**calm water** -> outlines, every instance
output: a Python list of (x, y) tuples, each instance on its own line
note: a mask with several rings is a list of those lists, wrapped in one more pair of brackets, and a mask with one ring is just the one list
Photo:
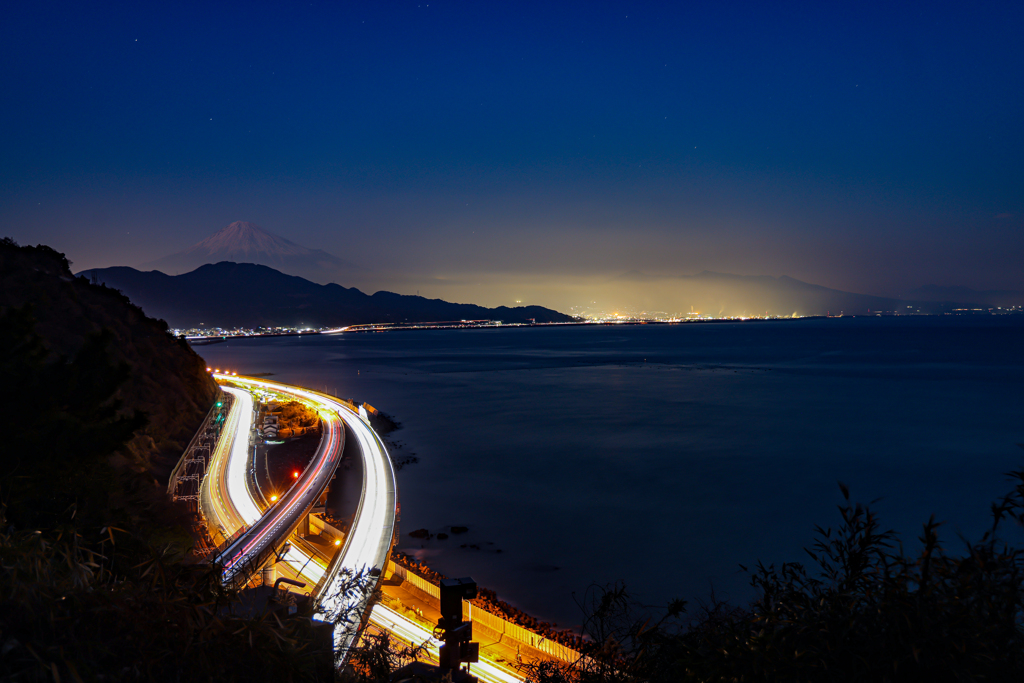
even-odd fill
[[(276, 380), (319, 388), (365, 401), (397, 417), (404, 427), (392, 436), (405, 444), (395, 455), (415, 454), (421, 460), (399, 472), (402, 549), (412, 551), (447, 575), (470, 576), (527, 611), (567, 626), (580, 620), (573, 598), (591, 584), (622, 580), (643, 599), (655, 604), (676, 596), (694, 600), (715, 594), (741, 603), (752, 595), (739, 564), (801, 560), (816, 525), (836, 524), (839, 480), (849, 485), (856, 500), (876, 502), (884, 524), (902, 531), (909, 544), (931, 512), (944, 521), (947, 546), (958, 546), (957, 531), (974, 536), (988, 523), (988, 502), (1009, 490), (1002, 474), (1024, 463), (1024, 382), (1024, 318), (962, 318), (847, 319), (670, 326), (621, 326), (406, 332), (238, 341), (196, 349), (212, 364), (246, 373), (273, 372)], [(469, 526), (469, 533), (442, 541), (417, 542), (406, 533), (424, 526), (435, 533), (451, 525)]]

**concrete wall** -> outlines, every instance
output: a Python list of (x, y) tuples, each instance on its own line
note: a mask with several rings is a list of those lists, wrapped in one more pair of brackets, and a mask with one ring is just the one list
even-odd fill
[(310, 514), (308, 515), (309, 527), (309, 535), (319, 535), (333, 542), (335, 540), (344, 540), (344, 533), (339, 529), (328, 523), (318, 516)]
[[(580, 659), (580, 652), (548, 639), (502, 617), (490, 613), (465, 601), (463, 601), (463, 619), (473, 622), (474, 635), (478, 632), (493, 641), (500, 642), (524, 649), (524, 654), (530, 654), (529, 649), (571, 664)], [(403, 579), (402, 587), (432, 599), (439, 604), (440, 593), (439, 586), (398, 564), (389, 560), (387, 574)]]

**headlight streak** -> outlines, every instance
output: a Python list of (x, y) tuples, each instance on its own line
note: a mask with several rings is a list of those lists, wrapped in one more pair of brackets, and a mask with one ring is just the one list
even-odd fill
[[(244, 432), (239, 424), (226, 471), (228, 492), (231, 502), (245, 523), (250, 525), (260, 518), (260, 511), (245, 485), (249, 443), (248, 430)], [(250, 393), (246, 391), (230, 387), (224, 387), (224, 390), (232, 394), (240, 405), (244, 407), (246, 415), (252, 415), (254, 402)]]
[[(355, 601), (332, 590), (332, 584), (345, 579), (342, 571), (358, 572), (372, 567), (382, 574), (391, 543), (395, 520), (396, 486), (393, 468), (385, 447), (374, 431), (349, 407), (325, 395), (282, 384), (236, 376), (214, 376), (232, 383), (302, 398), (316, 406), (328, 430), (328, 454), (340, 438), (339, 417), (358, 441), (363, 459), (363, 486), (360, 500), (350, 531), (340, 552), (341, 560), (333, 564), (335, 571), (325, 582), (322, 619), (340, 613), (360, 615), (365, 611), (366, 598), (360, 597)], [(233, 441), (226, 472), (227, 488), (222, 512), (235, 514), (238, 524), (254, 525), (269, 515), (281, 516), (280, 507), (295, 507), (316, 476), (308, 470), (315, 465), (316, 458), (280, 501), (262, 514), (247, 485), (246, 470), (249, 420), (242, 419), (242, 415), (252, 415), (252, 396), (249, 392), (231, 387), (222, 387), (237, 398), (230, 414), (237, 419), (224, 427), (233, 429)], [(370, 622), (393, 633), (410, 644), (418, 645), (429, 641), (428, 652), (437, 660), (439, 643), (427, 629), (386, 606), (378, 604), (369, 613)], [(324, 578), (328, 568), (293, 544), (281, 558), (296, 575), (315, 585)], [(489, 683), (519, 683), (523, 680), (490, 661), (482, 660), (472, 666), (473, 673)], [(357, 621), (335, 627), (335, 646), (343, 650), (351, 648), (358, 633)], [(273, 542), (273, 534), (280, 531), (281, 523), (268, 525), (259, 537), (249, 542), (241, 553), (231, 558), (232, 563), (245, 556), (259, 540)], [(328, 463), (321, 461), (317, 467), (324, 467)]]
[(245, 402), (248, 397), (249, 412), (251, 413), (251, 399), (245, 392), (229, 391), (236, 398), (227, 416), (222, 432), (227, 438), (220, 439), (211, 457), (208, 476), (204, 477), (201, 489), (200, 504), (204, 516), (218, 527), (222, 536), (229, 537), (237, 531), (245, 522), (234, 506), (230, 496), (224, 485), (225, 479), (223, 472), (231, 458), (241, 424), (241, 416), (245, 411)]
[[(439, 649), (441, 642), (433, 637), (432, 633), (418, 623), (383, 605), (378, 604), (373, 607), (370, 620), (374, 625), (387, 630), (406, 642), (416, 646), (427, 642), (427, 652), (436, 661), (439, 657)], [(471, 665), (471, 670), (474, 675), (489, 683), (521, 683), (524, 679), (516, 676), (493, 662), (481, 658), (480, 661)]]
[[(390, 549), (394, 523), (396, 492), (393, 468), (384, 446), (369, 427), (349, 408), (336, 400), (319, 393), (266, 381), (234, 376), (217, 377), (248, 387), (258, 387), (300, 397), (316, 405), (331, 418), (325, 421), (333, 445), (339, 437), (340, 425), (337, 418), (345, 422), (350, 434), (358, 440), (363, 459), (363, 486), (359, 504), (339, 562), (334, 563), (335, 573), (325, 580), (322, 620), (339, 614), (360, 616), (364, 611), (365, 597), (354, 599), (338, 594), (336, 583), (343, 578), (344, 569), (356, 573), (375, 569), (378, 575), (382, 572)], [(244, 446), (233, 448), (228, 477), (231, 482), (229, 495), (232, 499), (248, 501), (240, 505), (240, 514), (249, 525), (259, 523), (263, 529), (239, 549), (234, 545), (221, 555), (228, 557), (224, 567), (228, 570), (251, 552), (277, 539), (272, 535), (281, 529), (284, 511), (293, 509), (304, 496), (317, 473), (304, 474), (288, 492), (283, 500), (270, 508), (263, 519), (271, 517), (270, 522), (263, 521), (246, 485), (247, 439)], [(335, 631), (336, 646), (344, 650), (351, 646), (358, 631), (358, 621), (351, 621), (347, 624), (339, 624)], [(236, 429), (236, 441), (240, 441), (241, 428), (241, 424)]]
[[(251, 558), (257, 562), (300, 521), (303, 513), (314, 503), (316, 498), (330, 480), (341, 457), (343, 431), (337, 419), (325, 422), (325, 434), (313, 459), (301, 477), (263, 515), (248, 489), (247, 472), (248, 448), (248, 428), (251, 424), (251, 419), (245, 428), (240, 421), (235, 425), (234, 440), (225, 476), (227, 495), (239, 517), (249, 528), (236, 540), (223, 550), (215, 560), (223, 566), (225, 581), (232, 581), (250, 563), (242, 561)], [(229, 387), (224, 387), (239, 399), (240, 409), (252, 411), (252, 397), (245, 390)], [(223, 376), (234, 382), (240, 378)]]

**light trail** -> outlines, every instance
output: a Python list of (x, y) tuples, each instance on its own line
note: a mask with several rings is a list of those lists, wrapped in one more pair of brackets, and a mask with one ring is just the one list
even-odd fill
[[(374, 431), (347, 405), (327, 395), (279, 383), (242, 377), (214, 374), (217, 379), (297, 397), (316, 406), (325, 424), (337, 428), (342, 420), (358, 442), (363, 461), (363, 485), (359, 504), (339, 560), (326, 567), (295, 544), (284, 555), (283, 560), (297, 576), (315, 585), (325, 579), (322, 592), (325, 615), (348, 614), (356, 618), (335, 629), (335, 646), (343, 651), (350, 650), (358, 635), (359, 617), (364, 613), (368, 595), (353, 598), (340, 595), (337, 589), (345, 581), (344, 570), (352, 572), (375, 570), (382, 576), (390, 549), (395, 520), (397, 494), (393, 467), (385, 447)], [(248, 430), (252, 424), (240, 418), (242, 414), (252, 415), (252, 397), (248, 392), (230, 387), (223, 387), (237, 398), (228, 419), (235, 415), (236, 420), (225, 427), (233, 430), (231, 451), (226, 468), (211, 469), (211, 474), (226, 482), (223, 513), (237, 515), (238, 524), (256, 525), (263, 518), (248, 486), (246, 467), (248, 456)], [(383, 605), (377, 603), (370, 612), (368, 621), (412, 645), (427, 643), (427, 653), (437, 661), (439, 642), (427, 628)], [(473, 674), (490, 683), (521, 683), (523, 678), (494, 662), (483, 658), (472, 666)], [(284, 497), (288, 499), (308, 475), (312, 463)], [(282, 506), (283, 500), (271, 507), (266, 514)]]
[[(203, 480), (200, 492), (200, 508), (205, 518), (216, 526), (224, 539), (228, 538), (245, 524), (245, 519), (239, 514), (226, 483), (225, 471), (236, 455), (234, 448), (240, 441), (243, 449), (247, 447), (248, 419), (243, 420), (242, 415), (252, 415), (252, 398), (247, 392), (221, 387), (234, 397), (222, 431), (222, 436), (212, 453), (207, 475)], [(245, 424), (245, 436), (238, 434)], [(242, 453), (243, 463), (246, 455)]]
[[(439, 661), (439, 648), (442, 642), (433, 637), (432, 633), (418, 623), (381, 604), (377, 604), (372, 609), (370, 622), (375, 625), (390, 632), (404, 641), (415, 646), (425, 643), (427, 652), (435, 661)], [(471, 674), (489, 683), (521, 683), (524, 679), (482, 656), (480, 661), (471, 665)]]
[[(322, 619), (333, 619), (340, 615), (348, 616), (335, 627), (335, 646), (346, 652), (355, 640), (368, 596), (349, 597), (340, 590), (347, 571), (353, 574), (368, 572), (375, 578), (382, 574), (390, 551), (395, 519), (397, 494), (393, 468), (385, 448), (374, 432), (349, 406), (327, 395), (275, 382), (215, 373), (215, 378), (250, 388), (257, 388), (291, 395), (317, 407), (326, 426), (328, 447), (319, 450), (340, 456), (341, 421), (358, 441), (363, 460), (363, 486), (359, 504), (338, 561), (333, 563), (322, 584)], [(331, 466), (327, 478), (326, 458), (314, 459), (290, 490), (262, 518), (247, 486), (246, 468), (247, 450), (246, 446), (240, 450), (233, 449), (227, 475), (230, 500), (248, 501), (238, 503), (239, 512), (245, 522), (252, 525), (252, 540), (249, 532), (221, 553), (226, 569), (236, 566), (253, 552), (269, 545), (282, 542), (294, 527), (284, 523), (285, 512), (298, 509), (300, 501), (307, 501), (314, 482), (322, 481), (324, 487), (335, 472)], [(309, 568), (309, 560), (293, 547), (286, 555), (289, 565)], [(242, 424), (240, 419), (235, 428), (235, 442), (240, 440)]]
[[(223, 387), (236, 398), (239, 409), (238, 421), (234, 426), (233, 440), (228, 462), (211, 473), (218, 479), (214, 485), (227, 491), (227, 501), (222, 507), (222, 516), (227, 522), (221, 526), (238, 527), (238, 517), (248, 528), (212, 560), (223, 567), (225, 583), (248, 579), (251, 572), (263, 564), (285, 541), (326, 488), (340, 462), (344, 440), (344, 432), (336, 413), (319, 410), (324, 422), (324, 434), (313, 458), (293, 485), (263, 515), (249, 491), (247, 473), (249, 445), (248, 435), (252, 424), (251, 418), (243, 422), (241, 416), (246, 409), (252, 415), (253, 400), (249, 392), (234, 387)], [(237, 376), (214, 373), (216, 379), (244, 384)]]
[[(261, 514), (255, 502), (249, 494), (245, 484), (249, 445), (248, 428), (243, 439), (240, 424), (232, 447), (230, 459), (228, 460), (226, 472), (226, 482), (229, 499), (240, 517), (246, 524), (251, 524), (260, 518)], [(251, 394), (246, 391), (230, 387), (221, 387), (225, 391), (233, 395), (237, 403), (244, 405), (247, 416), (252, 414), (254, 402)]]

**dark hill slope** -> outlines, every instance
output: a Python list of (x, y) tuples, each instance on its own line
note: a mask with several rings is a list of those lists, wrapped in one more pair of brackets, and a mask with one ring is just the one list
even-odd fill
[(29, 304), (37, 323), (35, 329), (54, 355), (73, 356), (83, 345), (89, 335), (106, 328), (113, 338), (109, 348), (113, 363), (126, 362), (129, 367), (129, 377), (117, 392), (125, 411), (139, 410), (149, 417), (148, 425), (138, 432), (128, 446), (136, 469), (147, 468), (162, 481), (200, 424), (218, 392), (217, 386), (205, 371), (205, 363), (188, 345), (170, 335), (164, 322), (151, 318), (117, 291), (74, 277), (65, 256), (46, 246), (20, 247), (8, 240), (0, 243), (0, 313)]
[(568, 322), (572, 317), (539, 306), (487, 308), (469, 304), (454, 304), (440, 300), (382, 292), (370, 296), (354, 288), (346, 288), (336, 284), (321, 285), (260, 265), (223, 262), (203, 266), (189, 273), (173, 276), (156, 271), (143, 272), (125, 266), (84, 271), (79, 275), (124, 292), (133, 302), (177, 328), (195, 327), (201, 324), (226, 327), (289, 326), (305, 325), (314, 327), (386, 322), (416, 322), (473, 319), (495, 319), (507, 322)]

